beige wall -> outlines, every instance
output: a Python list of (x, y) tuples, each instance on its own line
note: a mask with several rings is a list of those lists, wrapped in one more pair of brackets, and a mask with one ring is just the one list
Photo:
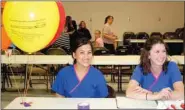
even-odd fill
[(93, 30), (98, 29), (102, 30), (104, 24), (104, 20), (106, 16), (110, 14), (114, 16), (114, 21), (112, 26), (115, 32), (119, 37), (120, 40), (122, 40), (122, 36), (125, 31), (132, 31), (136, 33), (139, 32), (143, 31), (149, 33), (156, 31), (163, 33), (169, 31), (175, 31), (176, 28), (183, 27), (184, 23), (184, 2), (63, 2), (63, 3), (65, 9), (66, 15), (71, 15), (77, 22), (78, 23), (82, 20), (84, 20), (87, 24), (88, 29), (91, 31), (91, 35), (95, 31)]

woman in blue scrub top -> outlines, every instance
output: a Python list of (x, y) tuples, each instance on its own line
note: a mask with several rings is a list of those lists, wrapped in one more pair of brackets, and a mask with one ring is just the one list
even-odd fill
[(167, 48), (164, 42), (161, 38), (157, 37), (150, 37), (146, 42), (142, 51), (140, 58), (140, 63), (135, 69), (132, 76), (127, 89), (126, 92), (126, 96), (131, 98), (149, 100), (173, 100), (184, 99), (184, 86), (182, 81), (181, 74), (176, 63), (171, 61), (167, 61)]
[(72, 51), (72, 56), (74, 59), (74, 65), (67, 66), (61, 69), (57, 75), (56, 79), (53, 84), (52, 86), (52, 90), (55, 91), (57, 96), (67, 97), (84, 98), (103, 98), (108, 96), (108, 91), (107, 87), (106, 82), (102, 73), (97, 69), (90, 65), (90, 64), (93, 57), (92, 51), (93, 53), (93, 48), (91, 42), (82, 34), (78, 32), (76, 32), (72, 35), (77, 37), (76, 41), (71, 49)]

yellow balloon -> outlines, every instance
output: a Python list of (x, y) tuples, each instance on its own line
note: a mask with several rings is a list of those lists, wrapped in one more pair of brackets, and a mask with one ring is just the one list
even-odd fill
[(24, 51), (30, 53), (32, 53), (44, 48), (53, 38), (54, 37), (59, 25), (59, 20), (60, 16), (59, 14), (58, 7), (55, 1), (7, 1), (5, 5), (3, 15), (3, 21), (5, 29), (12, 42), (19, 48)]

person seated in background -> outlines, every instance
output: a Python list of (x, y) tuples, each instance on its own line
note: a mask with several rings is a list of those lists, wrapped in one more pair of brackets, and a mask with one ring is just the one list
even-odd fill
[(103, 98), (108, 96), (108, 91), (105, 79), (102, 73), (97, 69), (90, 65), (91, 61), (93, 57), (93, 48), (91, 43), (87, 38), (87, 37), (78, 32), (74, 32), (75, 36), (78, 36), (78, 40), (77, 38), (73, 47), (71, 47), (72, 51), (72, 56), (74, 60), (74, 64), (69, 66), (67, 66), (61, 69), (57, 75), (55, 80), (52, 86), (52, 90), (56, 92), (56, 96), (67, 97), (89, 98)]
[(60, 48), (64, 49), (67, 54), (70, 54), (71, 53), (70, 46), (70, 40), (71, 40), (70, 36), (73, 32), (74, 33), (75, 30), (72, 23), (72, 17), (70, 16), (66, 16), (64, 28), (62, 32), (60, 34), (59, 38), (56, 39), (56, 40), (52, 45), (48, 46), (40, 51), (43, 52), (41, 53), (47, 54), (48, 49), (53, 47), (56, 48), (60, 47)]
[(104, 47), (104, 43), (102, 38), (101, 35), (101, 31), (99, 30), (95, 30), (95, 47)]
[(184, 87), (179, 69), (176, 63), (171, 61), (167, 60), (167, 49), (166, 45), (162, 39), (158, 37), (150, 37), (146, 42), (144, 45), (143, 51), (141, 53), (140, 59), (140, 63), (135, 69), (132, 76), (127, 88), (126, 92), (126, 96), (130, 98), (140, 99), (149, 100), (173, 100), (184, 99)]
[(79, 25), (79, 29), (76, 31), (82, 32), (86, 38), (87, 37), (90, 41), (91, 39), (92, 38), (90, 33), (86, 26), (86, 25), (85, 21), (81, 21)]
[(70, 39), (68, 31), (67, 33), (67, 28), (65, 27), (63, 31), (60, 35), (60, 37), (48, 48), (54, 47), (55, 48), (59, 48), (57, 47), (64, 49), (67, 54), (70, 54)]

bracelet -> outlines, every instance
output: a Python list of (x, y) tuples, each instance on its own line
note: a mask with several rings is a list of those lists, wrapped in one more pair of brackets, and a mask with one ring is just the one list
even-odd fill
[(146, 99), (147, 101), (147, 97), (148, 93), (146, 93)]

